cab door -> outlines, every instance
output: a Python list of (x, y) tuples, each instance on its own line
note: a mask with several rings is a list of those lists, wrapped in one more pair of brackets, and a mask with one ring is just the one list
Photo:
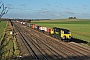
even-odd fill
[(55, 30), (54, 28), (54, 36), (56, 37), (60, 37), (60, 29), (56, 28)]
[(61, 39), (65, 39), (65, 35), (63, 30), (61, 30), (61, 35), (60, 33), (61, 37), (60, 35)]

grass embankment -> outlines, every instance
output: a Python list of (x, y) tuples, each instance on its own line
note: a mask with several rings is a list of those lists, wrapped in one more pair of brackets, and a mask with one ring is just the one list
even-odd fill
[(8, 22), (4, 21), (1, 21), (0, 24), (0, 41), (3, 36), (4, 29), (6, 28), (6, 23)]
[(72, 33), (72, 36), (86, 41), (90, 42), (90, 30), (89, 32), (90, 28), (90, 20), (85, 19), (87, 20), (83, 19), (65, 19), (61, 20), (48, 20), (44, 21), (46, 20), (42, 21), (33, 21), (31, 22), (39, 25), (42, 26), (50, 27), (48, 28), (57, 27), (69, 29)]
[(11, 22), (7, 22), (7, 26), (5, 30), (5, 34), (1, 42), (1, 49), (0, 47), (1, 53), (0, 52), (1, 57), (0, 58), (3, 60), (10, 59), (11, 60), (13, 58), (18, 56), (20, 52), (17, 46), (17, 44), (15, 36), (12, 34), (9, 33), (12, 31), (12, 27), (10, 23)]

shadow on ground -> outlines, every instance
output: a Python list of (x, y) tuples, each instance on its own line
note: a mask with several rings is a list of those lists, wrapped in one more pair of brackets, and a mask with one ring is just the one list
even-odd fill
[[(66, 58), (65, 58), (61, 56), (54, 57), (53, 55), (48, 57), (51, 57), (49, 58), (45, 58), (48, 60), (90, 60), (90, 56), (86, 57), (88, 56), (70, 56)], [(27, 56), (23, 57), (20, 57), (8, 59), (5, 60), (42, 60), (42, 57), (41, 59), (42, 56), (38, 56), (38, 59), (36, 59), (31, 56)], [(43, 60), (45, 60), (44, 58)]]
[(77, 38), (73, 38), (73, 36), (70, 40), (70, 42), (81, 43), (87, 44), (88, 42)]

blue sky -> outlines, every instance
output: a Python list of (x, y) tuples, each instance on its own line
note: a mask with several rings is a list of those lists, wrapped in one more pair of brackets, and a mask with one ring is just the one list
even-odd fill
[(31, 19), (54, 19), (67, 18), (71, 16), (73, 16), (74, 18), (74, 16), (78, 18), (88, 18), (86, 19), (90, 18), (90, 0), (2, 0), (4, 4), (6, 7), (10, 7), (10, 9), (7, 14), (6, 14), (1, 18), (16, 18)]

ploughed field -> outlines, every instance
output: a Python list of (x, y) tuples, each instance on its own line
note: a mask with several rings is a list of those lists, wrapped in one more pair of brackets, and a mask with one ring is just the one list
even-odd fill
[(89, 32), (90, 28), (90, 20), (88, 19), (59, 19), (61, 20), (58, 19), (56, 20), (46, 20), (36, 21), (32, 21), (32, 23), (42, 26), (49, 27), (50, 28), (57, 27), (69, 29), (71, 32), (73, 37), (75, 38), (82, 39), (82, 40), (90, 42), (90, 30)]
[(27, 59), (31, 60), (35, 59), (33, 60), (87, 60), (85, 59), (89, 60), (90, 58), (90, 49), (87, 48), (80, 45), (76, 43), (70, 42), (72, 43), (68, 42), (62, 42), (62, 41), (47, 35), (43, 34), (43, 33), (36, 30), (32, 29), (28, 27), (24, 27), (26, 26), (20, 24), (16, 22), (13, 22), (13, 25), (17, 40), (21, 53), (20, 54), (21, 60), (26, 60), (24, 59), (29, 60)]

